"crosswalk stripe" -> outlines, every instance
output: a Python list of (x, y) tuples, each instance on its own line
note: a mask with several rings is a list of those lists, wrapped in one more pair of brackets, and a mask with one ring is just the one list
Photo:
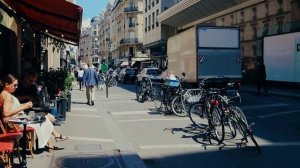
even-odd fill
[(96, 111), (94, 112), (99, 111), (97, 109), (93, 108), (82, 108), (76, 107), (72, 107), (71, 110), (74, 111)]
[(109, 139), (97, 138), (83, 137), (69, 136), (68, 135), (69, 139), (74, 140), (80, 140), (87, 141), (102, 142), (108, 142), (112, 143), (115, 141), (113, 139)]
[(97, 118), (101, 118), (101, 116), (91, 115), (75, 114), (71, 114), (67, 113), (67, 116), (82, 117), (86, 117)]

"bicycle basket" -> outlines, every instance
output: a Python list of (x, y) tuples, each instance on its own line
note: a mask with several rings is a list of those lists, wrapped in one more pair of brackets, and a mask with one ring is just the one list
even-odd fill
[(186, 101), (190, 103), (194, 103), (199, 101), (202, 95), (202, 89), (188, 89), (184, 95), (183, 96)]
[(174, 80), (166, 79), (165, 84), (165, 85), (173, 87), (178, 87), (180, 83), (178, 80)]

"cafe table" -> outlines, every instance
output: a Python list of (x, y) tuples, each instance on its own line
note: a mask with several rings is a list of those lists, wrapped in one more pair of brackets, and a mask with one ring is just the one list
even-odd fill
[(33, 124), (42, 123), (46, 121), (46, 119), (47, 118), (38, 116), (36, 117), (22, 116), (18, 116), (18, 117), (7, 120), (7, 123), (18, 124), (23, 125), (23, 133), (22, 154), (22, 167), (27, 168), (26, 154), (27, 138), (26, 134), (27, 132), (26, 128), (28, 124)]

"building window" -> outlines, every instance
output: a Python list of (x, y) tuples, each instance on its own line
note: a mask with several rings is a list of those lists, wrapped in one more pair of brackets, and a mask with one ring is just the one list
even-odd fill
[(267, 36), (269, 32), (269, 25), (270, 24), (266, 23), (264, 24), (263, 33), (262, 35), (264, 36)]
[(230, 17), (231, 21), (231, 25), (234, 25), (234, 14), (231, 14)]
[(258, 56), (257, 55), (257, 46), (256, 45), (252, 45), (252, 52), (254, 57)]
[[(159, 9), (157, 9), (156, 12), (156, 18), (159, 14)], [(157, 22), (157, 17), (156, 20), (156, 27), (160, 26), (159, 25), (158, 20)]]
[(240, 29), (240, 35), (241, 41), (244, 41), (244, 29)]
[(145, 32), (147, 32), (147, 26), (148, 22), (147, 21), (147, 16), (145, 19)]
[(152, 29), (154, 29), (155, 17), (155, 13), (153, 11), (152, 16)]
[(244, 22), (244, 11), (240, 11), (240, 15), (241, 17), (240, 21), (243, 22)]
[(282, 21), (278, 21), (278, 26), (277, 33), (282, 33), (283, 31), (283, 22)]
[(156, 0), (156, 4), (160, 3), (159, 2), (159, 0)]
[(150, 11), (151, 7), (151, 0), (149, 0), (148, 4), (148, 8)]
[(265, 5), (265, 7), (266, 11), (265, 9), (266, 13), (265, 16), (268, 16), (269, 14), (269, 6), (267, 2)]
[(151, 15), (149, 15), (148, 18), (148, 31), (152, 30), (151, 29), (150, 24), (151, 26)]
[(278, 0), (278, 14), (284, 13), (283, 12), (283, 0)]
[(253, 7), (252, 10), (253, 16), (253, 20), (256, 20), (257, 18), (257, 12), (256, 7)]
[(221, 19), (222, 24), (221, 22), (222, 26), (226, 25), (225, 24), (224, 21), (226, 19), (222, 18)]
[(257, 28), (255, 27), (251, 28), (253, 29), (253, 39), (256, 39), (257, 37)]

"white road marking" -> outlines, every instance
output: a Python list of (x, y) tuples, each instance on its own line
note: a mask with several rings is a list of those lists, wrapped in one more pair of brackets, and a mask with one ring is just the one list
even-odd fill
[(117, 103), (130, 103), (128, 102), (133, 103), (137, 101), (133, 100), (128, 100), (126, 101), (113, 101), (105, 102), (101, 102), (104, 104)]
[(300, 146), (300, 142), (283, 142), (269, 143), (265, 143), (263, 142), (258, 144), (261, 146)]
[(168, 144), (166, 145), (141, 145), (140, 148), (143, 149), (162, 149), (177, 148), (203, 148), (203, 145), (201, 144)]
[(82, 117), (86, 117), (97, 118), (101, 118), (101, 116), (91, 115), (75, 114), (71, 114), (67, 113), (67, 116)]
[(187, 120), (191, 120), (188, 118), (174, 118), (170, 119), (170, 118), (161, 119), (157, 119), (151, 118), (153, 119), (141, 119), (127, 120), (121, 120), (117, 122), (122, 123), (134, 122), (138, 122), (153, 121), (174, 121), (178, 120), (176, 121), (182, 120), (180, 121)]
[(113, 139), (109, 139), (97, 138), (83, 137), (69, 136), (68, 135), (69, 139), (74, 140), (90, 141), (99, 142), (108, 142), (112, 143), (115, 141)]
[(99, 97), (99, 99), (114, 99), (121, 98), (119, 99), (124, 98), (130, 98), (134, 99), (137, 97), (133, 96), (108, 96), (108, 98), (104, 97), (100, 96), (102, 97)]
[[(209, 145), (205, 146), (201, 144), (167, 144), (163, 145), (141, 145), (139, 146), (140, 148), (145, 150), (154, 149), (165, 149), (188, 148), (219, 148), (219, 146), (217, 146)], [(300, 142), (278, 142), (274, 143), (264, 142), (258, 142), (260, 147), (267, 146), (275, 146), (273, 147), (280, 146), (300, 146)], [(231, 146), (224, 146), (227, 148), (235, 148), (237, 147), (233, 145)], [(253, 146), (252, 144), (251, 146)]]
[(288, 104), (278, 103), (274, 104), (259, 105), (247, 106), (241, 107), (242, 110), (251, 110), (263, 108), (278, 107), (288, 106)]
[(83, 108), (73, 107), (72, 106), (71, 111), (96, 111), (94, 112), (99, 111), (97, 109), (93, 108)]
[(122, 111), (118, 112), (110, 112), (111, 115), (130, 115), (135, 114), (133, 115), (140, 114), (147, 114), (152, 112), (150, 111)]
[(300, 111), (300, 110), (295, 110), (293, 111), (289, 111), (278, 113), (269, 114), (265, 115), (258, 116), (257, 118), (267, 118), (283, 115), (295, 113), (299, 113)]

